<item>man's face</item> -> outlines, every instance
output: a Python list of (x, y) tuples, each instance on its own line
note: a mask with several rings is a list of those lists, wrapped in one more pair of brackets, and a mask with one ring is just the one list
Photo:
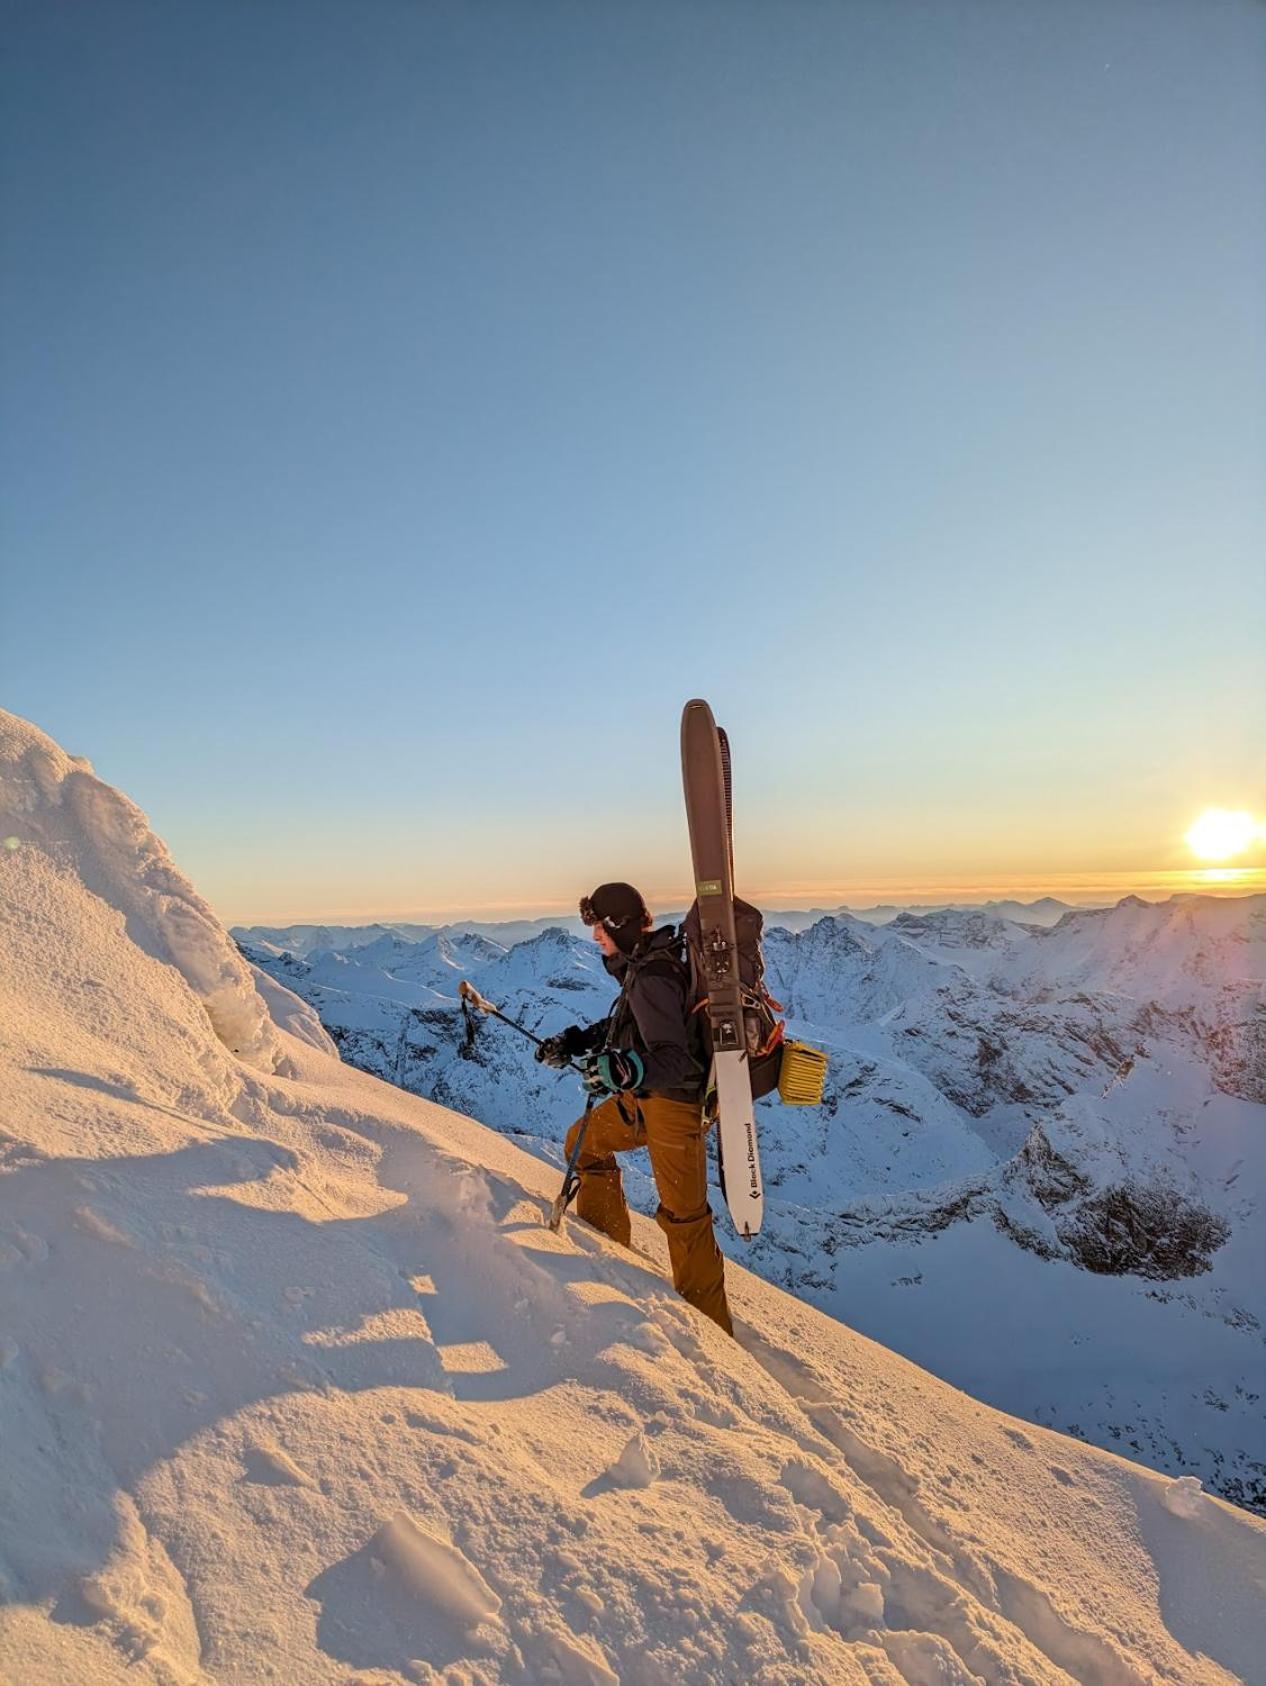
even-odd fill
[(600, 948), (604, 956), (610, 956), (618, 953), (618, 947), (612, 935), (600, 920), (592, 928), (593, 938)]

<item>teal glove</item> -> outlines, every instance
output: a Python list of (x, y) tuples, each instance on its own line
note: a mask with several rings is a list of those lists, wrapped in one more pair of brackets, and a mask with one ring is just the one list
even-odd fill
[(600, 1098), (609, 1094), (624, 1092), (638, 1088), (644, 1080), (645, 1066), (641, 1057), (635, 1050), (608, 1050), (589, 1056), (583, 1063), (582, 1073), (584, 1086), (590, 1095)]

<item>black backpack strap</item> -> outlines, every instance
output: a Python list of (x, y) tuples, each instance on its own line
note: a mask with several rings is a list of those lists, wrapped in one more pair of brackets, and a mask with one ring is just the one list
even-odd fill
[(617, 1032), (623, 1033), (627, 1025), (633, 1018), (629, 997), (630, 990), (636, 978), (651, 972), (658, 966), (663, 975), (672, 976), (680, 980), (686, 993), (684, 1003), (688, 1021), (693, 1000), (693, 966), (688, 964), (679, 947), (669, 948), (661, 946), (650, 952), (629, 956), (621, 982), (621, 989), (612, 1007), (608, 1022), (606, 1047), (610, 1049)]

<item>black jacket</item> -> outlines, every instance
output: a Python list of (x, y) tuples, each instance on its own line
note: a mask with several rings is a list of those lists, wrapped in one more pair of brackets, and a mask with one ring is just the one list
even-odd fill
[(699, 1101), (706, 1075), (703, 1065), (692, 1050), (687, 1004), (688, 974), (681, 957), (679, 940), (672, 926), (664, 926), (642, 939), (630, 956), (620, 953), (603, 958), (606, 971), (621, 983), (621, 991), (608, 1018), (589, 1028), (590, 1049), (615, 1048), (636, 1050), (645, 1064), (645, 1078), (638, 1094), (654, 1093), (676, 1100)]

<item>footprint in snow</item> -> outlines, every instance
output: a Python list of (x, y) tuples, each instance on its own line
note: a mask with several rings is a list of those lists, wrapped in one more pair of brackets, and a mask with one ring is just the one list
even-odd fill
[(798, 1504), (821, 1513), (827, 1523), (843, 1523), (852, 1515), (852, 1504), (835, 1488), (825, 1474), (802, 1459), (793, 1458), (784, 1465), (779, 1478), (781, 1484), (787, 1489)]
[(672, 1344), (660, 1328), (652, 1321), (644, 1321), (639, 1323), (622, 1336), (623, 1344), (634, 1347), (656, 1357), (662, 1356), (673, 1349)]

